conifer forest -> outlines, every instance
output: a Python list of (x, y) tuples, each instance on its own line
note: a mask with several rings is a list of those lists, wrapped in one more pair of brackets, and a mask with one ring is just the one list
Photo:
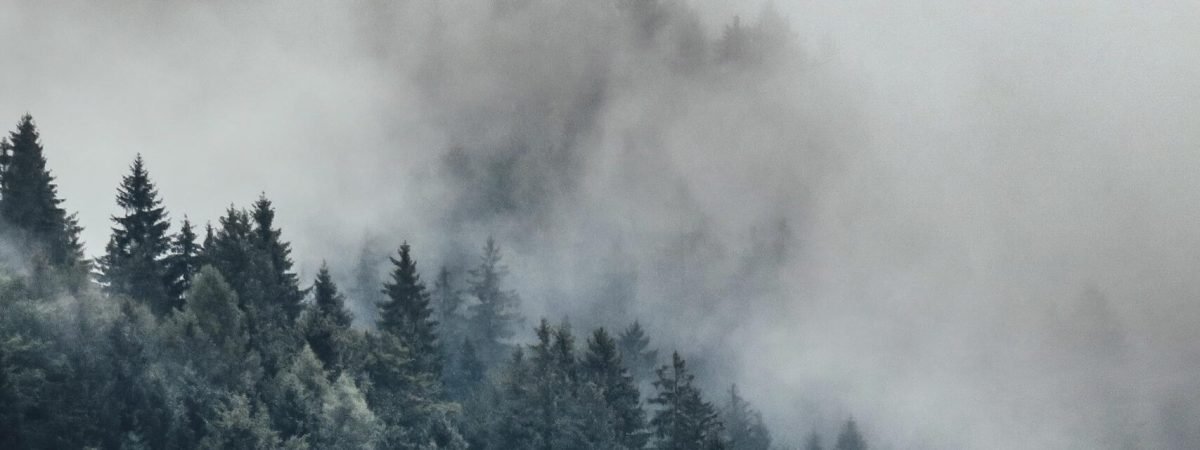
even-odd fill
[(1195, 277), (1200, 209), (1200, 13), (1177, 2), (1040, 2), (620, 0), (388, 0), (0, 1), (0, 291), (0, 449), (469, 449), (522, 450), (1200, 449), (1200, 278)]

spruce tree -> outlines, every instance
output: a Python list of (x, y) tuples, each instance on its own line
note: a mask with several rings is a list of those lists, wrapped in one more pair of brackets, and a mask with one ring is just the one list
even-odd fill
[(649, 437), (645, 429), (645, 413), (640, 404), (640, 395), (631, 377), (621, 362), (621, 356), (614, 341), (604, 328), (599, 328), (593, 332), (587, 343), (587, 351), (583, 359), (583, 367), (590, 381), (599, 387), (612, 421), (610, 425), (616, 434), (618, 442), (628, 449), (642, 449)]
[(293, 265), (290, 244), (282, 239), (282, 231), (274, 227), (275, 211), (271, 203), (263, 194), (254, 204), (250, 213), (253, 220), (253, 233), (257, 249), (262, 252), (260, 256), (265, 258), (268, 279), (264, 280), (267, 300), (279, 306), (286, 315), (285, 323), (289, 323), (297, 317), (302, 309), (304, 293), (300, 289), (297, 275), (292, 271)]
[(407, 243), (403, 243), (398, 252), (399, 259), (389, 258), (394, 267), (389, 281), (384, 284), (383, 292), (388, 299), (379, 305), (380, 315), (379, 330), (395, 336), (412, 351), (416, 370), (435, 376), (440, 376), (441, 357), (437, 342), (436, 327), (429, 295), (416, 268), (416, 262), (411, 255), (411, 248)]
[(843, 426), (837, 438), (836, 444), (834, 450), (867, 450), (868, 447), (858, 428), (856, 421), (851, 417)]
[(314, 301), (308, 308), (308, 312), (305, 317), (305, 337), (310, 349), (334, 378), (341, 373), (345, 366), (350, 340), (349, 335), (353, 316), (345, 308), (345, 300), (332, 279), (327, 266), (323, 263), (317, 275), (312, 288)]
[(677, 352), (672, 354), (672, 364), (660, 367), (657, 371), (658, 380), (654, 382), (657, 392), (656, 396), (650, 399), (650, 403), (658, 406), (650, 423), (657, 441), (655, 447), (662, 450), (715, 450), (724, 448), (721, 437), (723, 427), (713, 406), (702, 399), (699, 389), (694, 386), (694, 376), (688, 372), (685, 362)]
[(196, 242), (197, 236), (190, 221), (185, 217), (179, 233), (175, 235), (171, 242), (170, 250), (167, 261), (168, 296), (172, 302), (174, 308), (181, 308), (185, 299), (185, 294), (192, 284), (193, 279), (201, 264), (201, 249)]
[(12, 237), (18, 242), (27, 242), (28, 248), (36, 254), (44, 255), (46, 263), (55, 268), (79, 266), (82, 249), (78, 241), (78, 227), (60, 206), (62, 201), (57, 194), (57, 187), (49, 170), (36, 126), (31, 116), (26, 114), (20, 120), (15, 131), (11, 132), (8, 140), (6, 161), (0, 185), (0, 219), (18, 234)]
[(116, 199), (123, 215), (111, 217), (115, 225), (104, 255), (99, 262), (100, 278), (109, 293), (128, 296), (149, 306), (150, 310), (160, 317), (166, 315), (177, 304), (172, 298), (167, 258), (170, 242), (167, 234), (169, 226), (166, 211), (158, 197), (158, 192), (145, 167), (143, 159), (139, 153), (130, 167), (130, 174), (123, 177)]
[(507, 340), (511, 338), (520, 319), (518, 311), (519, 299), (515, 293), (503, 289), (503, 280), (508, 271), (501, 263), (501, 255), (499, 247), (490, 236), (484, 247), (480, 262), (476, 269), (470, 271), (471, 278), (467, 289), (477, 303), (470, 306), (471, 316), (471, 332), (487, 367), (495, 366), (507, 352), (508, 347)]

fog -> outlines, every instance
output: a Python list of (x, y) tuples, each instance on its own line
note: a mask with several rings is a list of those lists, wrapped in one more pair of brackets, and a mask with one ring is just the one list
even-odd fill
[[(815, 427), (827, 435), (849, 414), (858, 419), (875, 448), (1190, 448), (1200, 441), (1200, 283), (1194, 276), (1200, 251), (1200, 42), (1200, 12), (1186, 2), (963, 2), (803, 1), (796, 2), (467, 0), (345, 3), (303, 0), (268, 2), (5, 2), (0, 5), (0, 114), (33, 113), (67, 209), (78, 211), (90, 255), (99, 254), (107, 237), (115, 187), (136, 153), (142, 153), (174, 220), (215, 221), (231, 203), (247, 205), (262, 192), (272, 199), (306, 280), (324, 260), (346, 274), (366, 241), (393, 248), (409, 240), (428, 279), (439, 265), (468, 266), (488, 235), (498, 238), (529, 318), (568, 318), (578, 326), (619, 326), (640, 317), (660, 346), (696, 354), (713, 389), (736, 381), (783, 441), (797, 441)], [(725, 50), (720, 39), (735, 18), (755, 38), (740, 51)]]

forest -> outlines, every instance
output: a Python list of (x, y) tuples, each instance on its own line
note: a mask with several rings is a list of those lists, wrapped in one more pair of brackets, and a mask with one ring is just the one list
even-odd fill
[(26, 113), (0, 148), (0, 448), (26, 448), (449, 449), (697, 449), (762, 450), (776, 448), (862, 450), (868, 447), (852, 417), (833, 436), (812, 430), (806, 443), (774, 443), (760, 413), (731, 385), (726, 392), (702, 392), (684, 354), (656, 347), (638, 321), (585, 331), (542, 319), (533, 328), (522, 326), (520, 295), (508, 286), (501, 242), (483, 242), (474, 266), (463, 273), (418, 265), (411, 252), (422, 236), (396, 236), (387, 279), (348, 295), (365, 295), (378, 306), (374, 323), (356, 327), (343, 290), (325, 266), (310, 280), (299, 279), (273, 204), (264, 194), (248, 207), (231, 206), (221, 218), (202, 224), (166, 207), (149, 172), (150, 163), (138, 155), (117, 185), (110, 237), (100, 257), (86, 259), (78, 222), (60, 199), (34, 119)]

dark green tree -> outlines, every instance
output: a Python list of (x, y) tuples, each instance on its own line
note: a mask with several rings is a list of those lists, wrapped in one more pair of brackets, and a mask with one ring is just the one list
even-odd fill
[(503, 289), (503, 280), (508, 271), (501, 263), (501, 252), (494, 239), (489, 238), (486, 243), (478, 266), (470, 272), (471, 277), (468, 284), (468, 292), (477, 302), (469, 307), (471, 314), (470, 333), (478, 346), (483, 360), (486, 366), (493, 367), (508, 353), (508, 341), (513, 335), (520, 318), (518, 310), (520, 301), (515, 292)]
[(657, 371), (658, 380), (654, 382), (657, 392), (656, 396), (650, 399), (650, 403), (658, 407), (650, 422), (656, 438), (655, 448), (666, 450), (715, 450), (724, 448), (721, 438), (723, 426), (714, 407), (709, 403), (703, 400), (699, 389), (694, 386), (694, 376), (688, 372), (685, 362), (677, 352), (672, 354), (672, 364), (660, 367)]
[(190, 289), (194, 277), (199, 268), (202, 261), (200, 257), (201, 249), (197, 241), (197, 236), (190, 221), (185, 217), (182, 223), (180, 231), (172, 239), (169, 253), (167, 257), (167, 284), (168, 298), (172, 301), (173, 307), (177, 309), (182, 307), (185, 300), (185, 293)]
[(411, 255), (411, 248), (407, 243), (403, 243), (398, 252), (399, 259), (389, 258), (394, 267), (391, 273), (391, 279), (384, 284), (383, 292), (387, 298), (379, 307), (380, 322), (378, 326), (379, 330), (396, 336), (402, 344), (411, 350), (411, 355), (414, 361), (414, 369), (439, 378), (441, 367), (441, 354), (437, 344), (436, 323), (433, 317), (434, 312), (430, 303), (430, 297), (421, 279), (416, 267), (416, 262)]
[(631, 377), (623, 365), (616, 343), (604, 328), (599, 328), (593, 332), (587, 343), (587, 351), (583, 359), (583, 367), (588, 379), (599, 388), (611, 418), (610, 426), (616, 434), (618, 442), (626, 448), (639, 449), (644, 448), (649, 436), (646, 427), (645, 413), (640, 404), (640, 395)]
[(60, 206), (62, 202), (57, 193), (57, 187), (49, 170), (36, 126), (31, 116), (26, 113), (19, 122), (16, 130), (10, 133), (3, 172), (0, 176), (0, 218), (15, 235), (9, 237), (15, 241), (25, 243), (26, 249), (34, 254), (35, 264), (39, 258), (50, 267), (69, 270), (66, 275), (72, 287), (80, 286), (87, 271), (81, 257), (82, 249), (78, 238), (79, 226)]
[(171, 281), (169, 275), (167, 256), (170, 245), (168, 234), (169, 224), (166, 211), (158, 197), (158, 192), (145, 167), (140, 153), (132, 163), (129, 174), (124, 176), (118, 190), (116, 201), (123, 214), (111, 218), (115, 225), (104, 255), (99, 260), (100, 279), (109, 293), (128, 296), (149, 306), (150, 310), (160, 317), (165, 316), (177, 304), (171, 296)]
[(868, 448), (866, 441), (859, 431), (856, 421), (851, 417), (843, 426), (837, 438), (836, 444), (834, 450), (867, 450)]
[(312, 351), (333, 378), (342, 373), (348, 362), (352, 319), (351, 314), (345, 308), (345, 300), (333, 280), (326, 265), (322, 264), (312, 288), (314, 302), (309, 305), (305, 318), (305, 338)]
[(264, 258), (267, 266), (267, 278), (263, 280), (266, 298), (280, 308), (286, 315), (285, 323), (289, 323), (297, 318), (303, 307), (304, 292), (299, 288), (299, 280), (293, 269), (290, 244), (282, 239), (282, 231), (274, 226), (275, 209), (264, 194), (252, 205), (251, 214), (253, 221), (253, 233), (256, 247)]

